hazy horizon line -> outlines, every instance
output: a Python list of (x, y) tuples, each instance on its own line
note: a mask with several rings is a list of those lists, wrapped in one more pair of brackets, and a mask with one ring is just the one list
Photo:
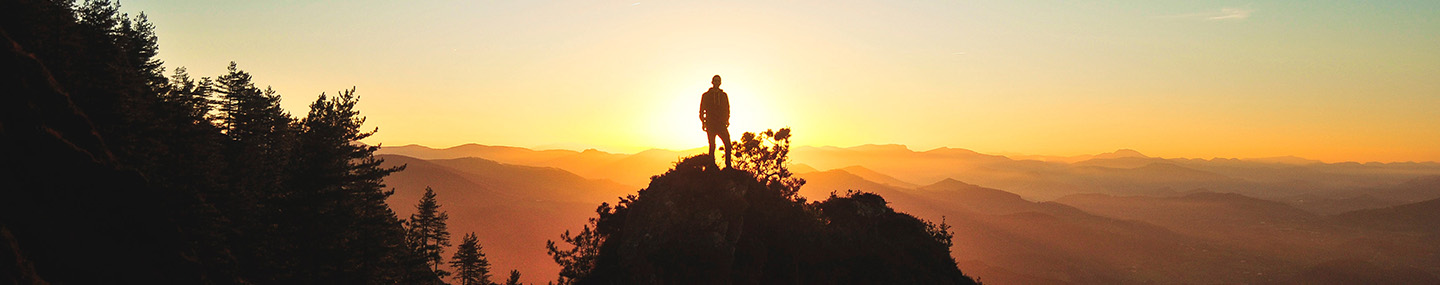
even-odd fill
[[(1187, 157), (1174, 157), (1152, 156), (1133, 148), (1122, 147), (1108, 152), (1068, 155), (1044, 154), (1033, 154), (1007, 151), (991, 152), (980, 151), (966, 148), (943, 146), (922, 150), (912, 149), (908, 144), (894, 143), (869, 143), (850, 146), (818, 145), (799, 145), (795, 147), (828, 148), (849, 149), (870, 146), (900, 146), (911, 152), (921, 153), (943, 149), (962, 150), (969, 151), (984, 155), (1000, 156), (1015, 160), (1032, 160), (1039, 161), (1073, 163), (1059, 160), (1085, 157), (1082, 161), (1101, 155), (1118, 153), (1124, 151), (1132, 151), (1148, 158), (1192, 160), (1226, 160), (1231, 159), (1247, 161), (1252, 161), (1270, 159), (1293, 159), (1313, 161), (1325, 164), (1340, 164), (1349, 163), (1368, 164), (1373, 163), (1390, 164), (1413, 163), (1440, 163), (1440, 161), (1409, 160), (1405, 161), (1358, 161), (1354, 160), (1330, 161), (1293, 155), (1281, 155), (1257, 157), (1213, 157), (1209, 158)], [(649, 147), (634, 152), (607, 150), (600, 146), (565, 147), (559, 146), (564, 144), (553, 144), (537, 146), (526, 146), (491, 144), (468, 142), (445, 147), (437, 147), (416, 143), (402, 144), (398, 146), (382, 146), (391, 148), (396, 147), (417, 146), (440, 150), (470, 145), (523, 148), (534, 151), (547, 151), (556, 150), (582, 152), (593, 150), (613, 154), (631, 155), (653, 150), (679, 152), (698, 149), (703, 150), (707, 146), (702, 146), (680, 149), (675, 149), (656, 147)], [(1035, 159), (1038, 158), (1054, 158), (1052, 159)]]

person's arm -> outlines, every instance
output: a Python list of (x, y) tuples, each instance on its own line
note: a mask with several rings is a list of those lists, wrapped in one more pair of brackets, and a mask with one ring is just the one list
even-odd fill
[(707, 116), (706, 112), (705, 105), (706, 94), (702, 94), (702, 99), (700, 103), (699, 114), (699, 118), (702, 124), (702, 130), (709, 132), (708, 131), (708, 127), (706, 123)]
[(719, 103), (723, 105), (723, 110), (726, 110), (725, 124), (727, 128), (727, 130), (730, 125), (729, 114), (731, 110), (730, 105), (728, 98), (728, 94), (722, 91), (720, 96), (721, 102)]

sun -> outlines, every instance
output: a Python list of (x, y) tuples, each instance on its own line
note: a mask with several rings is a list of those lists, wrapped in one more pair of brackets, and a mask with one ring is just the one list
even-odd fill
[[(642, 126), (630, 139), (637, 140), (627, 143), (645, 148), (686, 149), (706, 146), (706, 135), (698, 118), (698, 112), (701, 95), (710, 87), (708, 78), (715, 73), (689, 72), (690, 76), (665, 80), (670, 84), (661, 84), (636, 96), (648, 98), (642, 108), (649, 111), (631, 113), (636, 126)], [(728, 94), (731, 106), (730, 131), (732, 140), (737, 140), (745, 132), (756, 132), (789, 126), (780, 111), (784, 106), (778, 106), (783, 100), (771, 89), (748, 76), (743, 74), (720, 74), (725, 82), (720, 86)]]

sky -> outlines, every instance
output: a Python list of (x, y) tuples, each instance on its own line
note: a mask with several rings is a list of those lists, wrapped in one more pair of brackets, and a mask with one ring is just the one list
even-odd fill
[(1291, 155), (1327, 161), (1440, 161), (1440, 1), (578, 1), (421, 0), (416, 1), (194, 1), (122, 0), (122, 12), (144, 12), (155, 25), (167, 67), (186, 67), (193, 76), (219, 76), (231, 60), (283, 95), (285, 108), (298, 116), (318, 94), (356, 87), (368, 125), (380, 129), (367, 143), (445, 147), (468, 143), (631, 152), (652, 148), (687, 149), (706, 145), (697, 116), (698, 102), (712, 75), (721, 75), (732, 105), (732, 134), (791, 126), (797, 145), (838, 146), (903, 143), (916, 151), (948, 146), (982, 152), (1051, 155), (1093, 154), (1127, 148), (1162, 157), (1269, 157)]

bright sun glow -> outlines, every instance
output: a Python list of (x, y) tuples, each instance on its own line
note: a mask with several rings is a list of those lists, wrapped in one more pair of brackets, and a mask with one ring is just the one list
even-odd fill
[[(632, 141), (619, 142), (643, 148), (650, 146), (674, 149), (686, 149), (705, 146), (704, 134), (698, 116), (698, 111), (701, 94), (710, 87), (708, 80), (712, 74), (706, 75), (702, 72), (686, 73), (702, 75), (684, 79), (670, 79), (679, 83), (666, 84), (646, 97), (659, 98), (641, 110), (652, 110), (634, 113), (646, 133)], [(787, 107), (788, 101), (781, 98), (746, 74), (738, 72), (727, 74), (721, 74), (723, 81), (721, 87), (729, 96), (731, 107), (730, 131), (733, 140), (737, 140), (745, 132), (758, 132), (767, 129), (776, 129), (788, 126), (786, 119), (778, 110)]]

